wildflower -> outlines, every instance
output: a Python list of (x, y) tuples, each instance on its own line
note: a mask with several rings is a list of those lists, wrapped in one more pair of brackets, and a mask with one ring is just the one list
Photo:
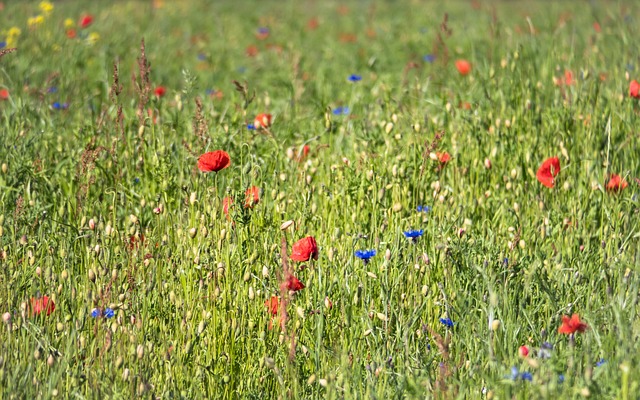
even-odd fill
[(632, 80), (629, 85), (629, 96), (638, 99), (640, 98), (640, 84), (637, 80)]
[(558, 383), (563, 383), (565, 380), (565, 376), (563, 374), (559, 374), (558, 379)]
[(522, 372), (520, 375), (521, 380), (532, 381), (532, 374), (529, 372)]
[(257, 129), (264, 128), (268, 128), (271, 126), (272, 118), (272, 114), (263, 113), (258, 115), (257, 115), (254, 120), (254, 124), (256, 128)]
[(599, 367), (606, 363), (606, 360), (604, 358), (600, 358), (596, 363), (595, 366), (598, 367)]
[(579, 314), (573, 314), (571, 318), (567, 316), (562, 316), (562, 323), (558, 330), (558, 333), (565, 334), (573, 334), (576, 332), (580, 332), (580, 333), (584, 332), (588, 329), (588, 325), (580, 320)]
[(451, 158), (451, 157), (448, 152), (437, 152), (435, 153), (438, 161), (440, 162), (441, 166), (443, 166), (449, 162)]
[(66, 36), (70, 39), (75, 39), (77, 37), (77, 33), (75, 29), (68, 29), (66, 32)]
[(618, 175), (616, 174), (611, 174), (610, 178), (606, 185), (606, 190), (609, 192), (619, 192), (626, 188), (629, 184), (625, 180)]
[(7, 42), (5, 41), (0, 41), (0, 49), (2, 49), (6, 47), (7, 46)]
[(0, 100), (8, 100), (10, 96), (9, 91), (6, 89), (0, 89)]
[(223, 212), (229, 219), (229, 210), (233, 205), (233, 200), (232, 198), (227, 196), (228, 197), (223, 198), (222, 204), (223, 206)]
[(166, 92), (166, 88), (162, 86), (159, 86), (155, 88), (154, 93), (156, 97), (160, 98), (165, 96)]
[(36, 15), (38, 16), (28, 18), (27, 23), (27, 24), (29, 27), (30, 28), (34, 28), (43, 23), (44, 21), (44, 17), (41, 15)]
[(110, 308), (106, 308), (104, 311), (104, 317), (108, 319), (112, 318), (116, 315), (115, 314), (114, 310)]
[(538, 357), (542, 359), (549, 359), (551, 356), (551, 350), (553, 349), (553, 345), (551, 343), (544, 341), (546, 342), (543, 342), (538, 352)]
[(55, 305), (53, 301), (47, 295), (40, 297), (32, 297), (30, 300), (29, 316), (34, 316), (39, 315), (44, 312), (47, 316), (51, 314), (55, 309)]
[(285, 281), (285, 286), (287, 290), (295, 292), (301, 290), (305, 288), (305, 285), (301, 282), (295, 276), (291, 275), (289, 275), (286, 282)]
[(355, 251), (355, 256), (358, 258), (362, 259), (365, 265), (368, 263), (371, 258), (375, 256), (377, 252), (376, 252), (375, 248), (370, 250), (359, 250)]
[(246, 48), (245, 52), (248, 57), (254, 57), (258, 55), (259, 51), (258, 47), (254, 45), (250, 45)]
[(440, 318), (439, 320), (445, 327), (449, 328), (453, 328), (454, 326), (454, 322), (448, 317), (444, 318)]
[(53, 4), (51, 2), (47, 1), (41, 1), (39, 5), (40, 10), (46, 15), (52, 14), (51, 13), (54, 8)]
[(319, 24), (319, 22), (317, 18), (315, 16), (307, 21), (307, 30), (314, 30), (318, 28)]
[(559, 159), (556, 157), (552, 157), (547, 159), (542, 163), (537, 172), (536, 177), (540, 183), (547, 187), (552, 188), (554, 187), (554, 179), (558, 174), (561, 169)]
[(429, 206), (424, 206), (420, 205), (416, 208), (418, 212), (422, 212), (427, 213), (431, 211), (431, 207)]
[(428, 54), (424, 56), (423, 59), (425, 62), (432, 63), (435, 61), (436, 57), (436, 56), (432, 54)]
[(300, 162), (304, 160), (306, 158), (310, 151), (310, 147), (308, 145), (304, 145), (296, 158), (296, 161)]
[(318, 250), (316, 241), (313, 236), (308, 236), (302, 239), (301, 239), (294, 244), (292, 248), (292, 253), (290, 257), (292, 260), (301, 262), (310, 260), (312, 258), (318, 260)]
[(266, 308), (267, 307), (268, 311), (271, 315), (275, 316), (278, 314), (279, 304), (279, 300), (277, 296), (272, 296), (264, 302)]
[(73, 28), (75, 25), (75, 21), (73, 19), (69, 18), (68, 18), (64, 20), (64, 26), (66, 29)]
[(529, 354), (529, 348), (525, 345), (523, 345), (519, 347), (518, 352), (521, 357), (527, 357)]
[(362, 80), (362, 76), (361, 75), (353, 74), (348, 77), (349, 82), (350, 81), (353, 82), (357, 82)]
[(91, 312), (91, 316), (94, 318), (98, 318), (101, 317), (101, 310), (97, 308), (94, 308)]
[(260, 190), (257, 186), (253, 186), (249, 188), (248, 188), (245, 193), (245, 208), (253, 208), (253, 206), (259, 203), (260, 199)]
[(91, 32), (87, 37), (86, 42), (87, 40), (87, 44), (92, 45), (96, 43), (100, 39), (100, 35), (96, 32)]
[(466, 60), (462, 59), (458, 59), (460, 60), (456, 60), (455, 64), (456, 68), (460, 74), (464, 76), (469, 74), (472, 70), (472, 66), (470, 62)]
[(333, 115), (347, 115), (351, 112), (350, 111), (349, 107), (343, 107), (341, 106), (336, 108), (332, 110)]
[(264, 40), (268, 38), (270, 33), (270, 31), (268, 27), (259, 27), (256, 33), (256, 38), (260, 40)]
[(69, 105), (69, 103), (65, 103), (55, 102), (52, 104), (52, 108), (56, 110), (64, 110), (68, 109)]
[(254, 124), (247, 124), (247, 129), (250, 130), (255, 130), (256, 128)]
[(418, 238), (422, 236), (424, 232), (423, 230), (410, 230), (408, 231), (404, 231), (403, 233), (406, 238), (411, 240), (412, 242), (416, 242)]
[(532, 381), (532, 377), (533, 378), (531, 373), (526, 371), (521, 373), (519, 371), (517, 367), (513, 366), (511, 369), (511, 374), (512, 375), (508, 376), (511, 380), (515, 381), (519, 379), (528, 381)]
[(223, 169), (228, 167), (230, 164), (230, 158), (227, 152), (220, 150), (216, 150), (212, 152), (208, 152), (201, 155), (198, 161), (198, 167), (200, 171), (205, 172), (217, 172)]
[(89, 14), (85, 14), (87, 15), (82, 16), (79, 22), (79, 26), (84, 29), (91, 25), (93, 22), (93, 16)]

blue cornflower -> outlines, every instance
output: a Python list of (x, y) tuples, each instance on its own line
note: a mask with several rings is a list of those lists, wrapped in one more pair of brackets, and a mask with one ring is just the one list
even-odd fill
[(403, 232), (404, 236), (414, 242), (421, 236), (422, 236), (424, 231), (422, 230), (408, 230), (410, 231), (405, 231)]
[(522, 372), (520, 375), (521, 380), (532, 381), (532, 374), (529, 372)]
[(250, 130), (254, 130), (256, 129), (254, 124), (247, 124), (247, 129)]
[(448, 328), (453, 328), (454, 324), (454, 322), (448, 317), (446, 318), (440, 318), (439, 321)]
[(139, 177), (135, 177), (133, 182), (135, 183), (133, 184), (138, 184), (140, 183), (140, 179)]
[(350, 81), (353, 82), (357, 82), (362, 80), (362, 76), (361, 75), (353, 74), (348, 77), (349, 82)]
[(1, 49), (5, 48), (7, 44), (6, 41), (0, 41), (0, 49)]
[(261, 27), (259, 28), (258, 29), (258, 33), (264, 35), (271, 33), (268, 27)]
[(511, 368), (511, 372), (510, 379), (513, 380), (517, 380), (518, 376), (519, 376), (519, 372), (517, 367), (516, 366), (512, 366)]
[(372, 250), (359, 250), (355, 251), (355, 256), (358, 258), (362, 259), (365, 264), (367, 264), (372, 257), (376, 255), (376, 253), (377, 253), (375, 249), (370, 249)]
[(197, 55), (197, 59), (200, 61), (205, 61), (206, 59), (206, 55), (204, 53), (200, 53)]
[(565, 376), (563, 374), (559, 374), (558, 378), (558, 382), (561, 383), (563, 383), (565, 380)]
[(424, 56), (423, 59), (425, 62), (432, 63), (435, 61), (436, 57), (436, 56), (432, 54), (428, 54)]
[(422, 212), (427, 213), (431, 211), (431, 206), (424, 206), (420, 205), (415, 209), (419, 212)]
[(56, 93), (58, 92), (58, 88), (54, 86), (50, 87), (47, 90), (48, 93)]
[(346, 107), (338, 107), (334, 109), (333, 109), (332, 113), (335, 115), (347, 115), (351, 112), (350, 111), (349, 107), (345, 106)]
[(104, 311), (104, 317), (109, 319), (114, 317), (115, 313), (113, 309), (109, 308), (106, 308)]
[(96, 308), (95, 308), (91, 311), (91, 315), (93, 318), (97, 318), (101, 316), (101, 312), (100, 309)]
[(597, 367), (599, 367), (606, 363), (606, 360), (603, 358), (599, 359), (595, 365)]
[(531, 373), (529, 372), (524, 372), (520, 373), (517, 367), (513, 366), (512, 368), (511, 366), (511, 374), (507, 377), (514, 381), (520, 379), (528, 381), (532, 381), (533, 378)]
[(52, 104), (52, 108), (56, 110), (64, 110), (68, 109), (69, 105), (70, 104), (66, 103), (55, 102)]

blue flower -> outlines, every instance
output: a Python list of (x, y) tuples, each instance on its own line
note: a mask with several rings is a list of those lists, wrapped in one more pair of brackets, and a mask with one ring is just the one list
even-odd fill
[(511, 367), (511, 373), (512, 374), (507, 377), (514, 381), (520, 379), (528, 381), (532, 381), (533, 377), (531, 373), (526, 371), (521, 373), (519, 372), (518, 367), (515, 366)]
[(247, 124), (247, 129), (250, 130), (254, 130), (256, 129), (254, 124)]
[(435, 61), (436, 57), (436, 56), (432, 54), (428, 54), (424, 56), (423, 59), (425, 62), (432, 63)]
[(134, 184), (138, 184), (140, 183), (140, 179), (139, 177), (135, 177), (134, 180)]
[(334, 109), (333, 109), (332, 113), (335, 115), (347, 115), (351, 112), (350, 111), (349, 107), (345, 106), (346, 107), (338, 107)]
[(263, 35), (271, 33), (268, 27), (261, 27), (259, 28), (258, 29), (258, 33)]
[(532, 381), (532, 374), (529, 372), (522, 372), (520, 375), (521, 380)]
[(54, 86), (50, 87), (47, 90), (48, 93), (56, 93), (58, 92), (58, 88)]
[(448, 317), (446, 318), (440, 318), (439, 321), (448, 328), (453, 328), (454, 324), (454, 322)]
[(114, 317), (115, 314), (114, 310), (110, 308), (106, 308), (104, 312), (104, 317), (109, 319)]
[(511, 369), (511, 373), (510, 377), (512, 380), (516, 380), (518, 378), (519, 374), (518, 368), (515, 366), (514, 365)]
[(355, 256), (358, 258), (362, 259), (365, 264), (367, 264), (372, 257), (376, 255), (376, 253), (377, 253), (375, 249), (370, 249), (372, 250), (359, 250), (355, 251)]
[(63, 103), (55, 102), (52, 104), (52, 108), (56, 110), (64, 110), (68, 109), (69, 105), (68, 103)]
[(416, 207), (418, 212), (423, 212), (427, 213), (431, 211), (431, 206), (424, 206), (420, 205)]
[(350, 81), (353, 82), (357, 82), (362, 80), (362, 76), (361, 75), (353, 74), (348, 77), (349, 82)]
[(101, 312), (100, 309), (96, 308), (95, 308), (91, 311), (91, 315), (93, 318), (97, 318), (101, 316)]
[(606, 363), (606, 360), (603, 358), (599, 359), (595, 365), (597, 367), (599, 367)]
[(565, 380), (565, 376), (563, 374), (559, 374), (558, 378), (558, 382), (561, 383), (563, 383)]
[(206, 59), (206, 55), (204, 53), (200, 53), (197, 55), (197, 59), (200, 61), (205, 61)]
[(405, 231), (403, 232), (404, 236), (414, 242), (421, 236), (422, 236), (424, 231), (422, 230), (408, 230), (410, 231)]
[(0, 44), (0, 49), (1, 49), (5, 48), (7, 44), (6, 41), (1, 41)]

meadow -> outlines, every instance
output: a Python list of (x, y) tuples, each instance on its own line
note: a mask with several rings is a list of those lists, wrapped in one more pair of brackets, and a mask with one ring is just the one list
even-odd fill
[(640, 27), (640, 4), (633, 1), (518, 2), (327, 1), (7, 1), (0, 8), (0, 398), (325, 399), (435, 398), (440, 399), (635, 399), (640, 389), (640, 274)]

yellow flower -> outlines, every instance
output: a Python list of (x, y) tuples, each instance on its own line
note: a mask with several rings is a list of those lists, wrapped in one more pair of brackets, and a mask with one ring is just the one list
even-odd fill
[(11, 28), (10, 28), (7, 34), (8, 38), (15, 38), (20, 35), (21, 35), (21, 30), (17, 27), (13, 27)]
[(64, 22), (64, 26), (66, 29), (73, 28), (75, 24), (74, 20), (70, 18), (66, 18)]
[(15, 37), (9, 36), (6, 41), (6, 47), (8, 48), (12, 48), (16, 47), (17, 41), (17, 40)]
[(100, 38), (100, 36), (99, 34), (95, 32), (91, 32), (88, 36), (87, 39), (87, 43), (91, 45), (95, 44)]
[(41, 15), (37, 15), (39, 16), (31, 17), (29, 18), (27, 22), (28, 26), (31, 28), (35, 27), (43, 23), (44, 21), (44, 17)]
[(41, 1), (39, 5), (40, 10), (46, 15), (50, 15), (52, 11), (54, 8), (53, 4), (51, 2), (44, 0), (46, 1)]

